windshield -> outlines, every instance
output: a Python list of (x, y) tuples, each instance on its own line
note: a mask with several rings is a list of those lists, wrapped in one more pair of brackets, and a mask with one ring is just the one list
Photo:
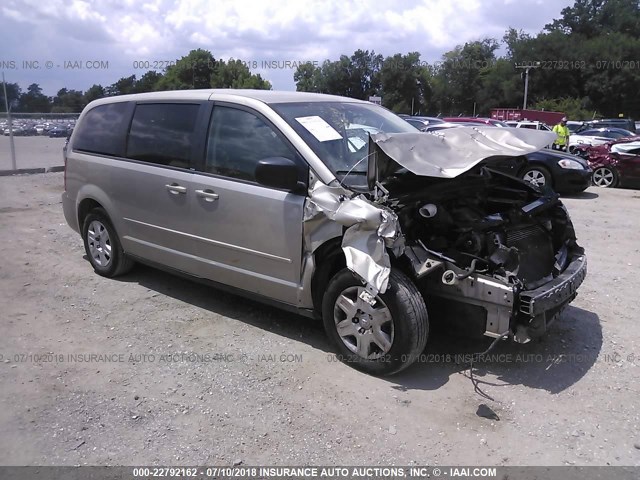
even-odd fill
[(342, 178), (349, 172), (353, 174), (366, 174), (369, 134), (384, 132), (389, 133), (414, 132), (419, 131), (403, 119), (383, 108), (374, 104), (341, 102), (306, 102), (302, 103), (294, 103), (272, 104), (271, 106), (302, 138), (316, 154), (338, 178)]

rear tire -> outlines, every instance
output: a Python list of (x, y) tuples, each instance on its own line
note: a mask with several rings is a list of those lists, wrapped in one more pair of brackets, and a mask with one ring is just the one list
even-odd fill
[(82, 230), (82, 234), (86, 253), (88, 258), (96, 273), (109, 278), (127, 273), (133, 267), (134, 262), (125, 255), (116, 232), (109, 218), (104, 209), (100, 208), (95, 208), (85, 217)]
[(336, 350), (339, 359), (350, 366), (373, 375), (389, 375), (399, 372), (413, 363), (425, 348), (429, 331), (428, 315), (424, 299), (414, 283), (403, 272), (392, 270), (386, 292), (376, 297), (376, 303), (372, 306), (358, 297), (364, 288), (363, 282), (348, 269), (343, 269), (335, 275), (329, 284), (323, 298), (322, 311), (324, 327)]
[(615, 169), (610, 167), (598, 167), (593, 171), (592, 178), (592, 183), (596, 186), (606, 188), (610, 188), (615, 187), (618, 183), (619, 178), (617, 173)]

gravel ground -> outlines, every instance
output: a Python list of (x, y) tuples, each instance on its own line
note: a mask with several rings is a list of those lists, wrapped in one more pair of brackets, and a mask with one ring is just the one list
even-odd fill
[(142, 266), (123, 278), (108, 280), (94, 274), (85, 258), (80, 237), (66, 226), (61, 209), (62, 173), (0, 178), (0, 290), (3, 300), (0, 346), (0, 465), (148, 464), (223, 464), (427, 465), (640, 465), (639, 369), (640, 357), (636, 268), (640, 267), (638, 202), (639, 191), (591, 189), (580, 196), (566, 199), (581, 243), (588, 252), (590, 273), (575, 300), (543, 340), (524, 345), (499, 343), (492, 361), (479, 363), (474, 371), (477, 389), (455, 355), (483, 350), (487, 345), (441, 334), (431, 336), (424, 359), (399, 375), (383, 379), (366, 376), (334, 360), (320, 323), (274, 309)]

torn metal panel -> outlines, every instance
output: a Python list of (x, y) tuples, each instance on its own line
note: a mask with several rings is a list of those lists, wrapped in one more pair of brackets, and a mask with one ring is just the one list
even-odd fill
[(370, 188), (378, 180), (382, 180), (401, 166), (417, 175), (441, 178), (454, 178), (469, 170), (483, 160), (496, 156), (519, 156), (537, 151), (552, 143), (556, 137), (554, 133), (528, 129), (480, 127), (459, 127), (431, 133), (380, 133), (371, 135), (372, 142), (368, 173)]
[(391, 266), (387, 248), (391, 248), (398, 255), (402, 254), (404, 244), (396, 214), (387, 208), (373, 203), (362, 195), (350, 198), (348, 191), (339, 186), (327, 186), (317, 180), (309, 189), (304, 218), (305, 222), (313, 221), (320, 213), (347, 228), (342, 239), (342, 248), (345, 254), (347, 267), (362, 278), (370, 286), (369, 290), (373, 295), (386, 292)]

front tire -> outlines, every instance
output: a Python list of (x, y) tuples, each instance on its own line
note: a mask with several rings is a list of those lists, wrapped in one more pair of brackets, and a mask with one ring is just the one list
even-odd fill
[(425, 348), (429, 331), (428, 315), (424, 299), (413, 282), (400, 271), (392, 270), (386, 292), (377, 296), (373, 306), (361, 299), (360, 295), (365, 289), (361, 280), (348, 269), (343, 269), (335, 275), (329, 284), (323, 298), (322, 307), (323, 322), (327, 334), (334, 344), (340, 360), (357, 369), (373, 375), (389, 375), (399, 372), (413, 363)]
[(522, 172), (521, 176), (522, 180), (540, 188), (543, 188), (544, 186), (548, 186), (552, 187), (552, 178), (550, 173), (545, 167), (537, 166), (531, 166), (527, 168)]
[(611, 188), (616, 186), (618, 182), (618, 177), (617, 172), (613, 168), (607, 167), (597, 167), (593, 172), (592, 177), (592, 181), (595, 186), (606, 188)]
[(124, 274), (130, 270), (133, 266), (134, 262), (125, 255), (115, 230), (106, 212), (101, 208), (95, 208), (85, 217), (82, 232), (86, 254), (96, 273), (109, 278)]

